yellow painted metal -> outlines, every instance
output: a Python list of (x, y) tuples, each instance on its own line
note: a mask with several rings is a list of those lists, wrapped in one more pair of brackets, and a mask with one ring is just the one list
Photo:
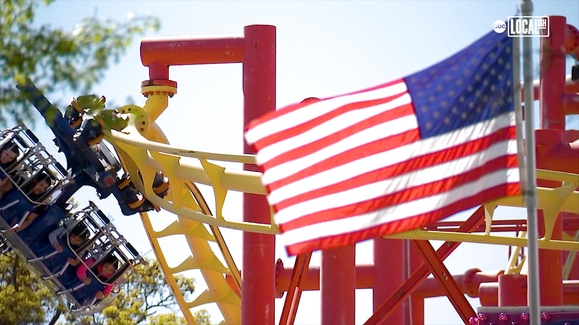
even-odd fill
[[(107, 138), (124, 158), (132, 161), (129, 173), (138, 171), (142, 176), (142, 188), (138, 187), (153, 204), (183, 217), (210, 225), (261, 233), (275, 234), (279, 233), (279, 229), (273, 222), (268, 225), (229, 220), (225, 219), (222, 212), (222, 207), (228, 190), (241, 191), (246, 193), (265, 194), (265, 189), (261, 183), (261, 173), (246, 171), (231, 171), (208, 161), (205, 157), (211, 157), (232, 162), (250, 162), (246, 155), (228, 155), (210, 154), (196, 155), (194, 151), (183, 149), (176, 150), (166, 145), (160, 145), (146, 139), (134, 127), (129, 126), (121, 132), (112, 131), (107, 133)], [(202, 184), (211, 185), (214, 191), (216, 205), (215, 209), (217, 217), (202, 212), (197, 209), (192, 209), (183, 200), (190, 200), (190, 191), (183, 192), (185, 181)], [(161, 170), (169, 180), (171, 190), (166, 198), (160, 198), (152, 193), (152, 181), (156, 170)], [(199, 166), (175, 154), (188, 152), (187, 156), (200, 159)], [(132, 125), (137, 120), (131, 118)]]
[(573, 183), (579, 184), (579, 174), (575, 174), (563, 172), (546, 170), (537, 170), (537, 178), (540, 179), (556, 181), (567, 182), (575, 182)]
[[(560, 212), (579, 213), (579, 205), (577, 204), (579, 201), (579, 192), (573, 191), (561, 205)], [(538, 188), (537, 194), (538, 194), (539, 205), (538, 209), (548, 208), (551, 204), (547, 201), (553, 196), (549, 193), (555, 191), (555, 189), (549, 188)], [(524, 207), (523, 198), (520, 196), (515, 196), (511, 197), (507, 197), (503, 198), (492, 202), (495, 204), (501, 206), (520, 207)]]
[(227, 192), (227, 189), (223, 188), (220, 183), (220, 179), (224, 172), (225, 168), (211, 163), (204, 159), (200, 159), (201, 164), (206, 172), (211, 182), (213, 188), (216, 207), (215, 214), (216, 212), (216, 218), (220, 220), (224, 220), (222, 212)]
[[(190, 314), (189, 308), (196, 306), (203, 301), (216, 303), (222, 314), (226, 324), (239, 324), (241, 300), (225, 279), (225, 274), (240, 275), (238, 271), (231, 256), (218, 229), (212, 236), (206, 231), (200, 230), (206, 227), (198, 221), (183, 216), (176, 212), (178, 220), (161, 231), (157, 232), (151, 227), (148, 217), (142, 216), (143, 222), (156, 256), (160, 263), (161, 268), (184, 314)], [(156, 171), (162, 171), (171, 184), (166, 197), (169, 201), (180, 209), (213, 218), (199, 191), (193, 196), (190, 188), (191, 184), (177, 175), (173, 167), (180, 157), (155, 153), (133, 146), (125, 145), (115, 145), (124, 167), (131, 176), (131, 180), (137, 189), (155, 205), (157, 199), (161, 202), (166, 201), (155, 195), (152, 186)], [(208, 286), (207, 293), (203, 293), (192, 302), (185, 301), (184, 295), (180, 292), (175, 280), (175, 274), (190, 270), (199, 270)], [(165, 254), (157, 238), (172, 235), (184, 235), (192, 254), (175, 267), (168, 267)], [(208, 240), (216, 241), (229, 266), (236, 269), (232, 271), (223, 265), (209, 245)], [(144, 134), (156, 139), (164, 138), (162, 134), (155, 134), (155, 123), (152, 123), (147, 132), (142, 133), (132, 128), (132, 134)], [(133, 123), (143, 120), (140, 115), (144, 112), (131, 106), (131, 111), (137, 113), (130, 116)], [(155, 155), (159, 159), (164, 160), (164, 165), (151, 158)], [(187, 317), (187, 322), (193, 324), (191, 317)], [(155, 161), (151, 164), (145, 164), (144, 161)], [(202, 200), (202, 207), (198, 202)]]
[(169, 95), (173, 95), (177, 93), (177, 88), (172, 86), (162, 85), (158, 86), (141, 86), (141, 93), (146, 96), (147, 96), (147, 100), (143, 108), (148, 118), (147, 121), (149, 123), (155, 122), (158, 117), (159, 117), (168, 106)]
[[(210, 228), (221, 252), (224, 259), (229, 269), (229, 273), (233, 278), (236, 284), (237, 288), (237, 292), (241, 292), (242, 286), (242, 281), (240, 272), (236, 265), (219, 228), (213, 225), (209, 225)], [(194, 184), (190, 182), (186, 182), (189, 189), (192, 193), (198, 200), (199, 204), (204, 211), (210, 211), (209, 207), (198, 189)]]
[[(526, 260), (526, 256), (524, 255), (521, 256), (522, 247), (521, 246), (517, 246), (511, 251), (511, 255), (509, 258), (505, 272), (505, 274), (520, 274), (523, 266)], [(521, 238), (526, 238), (526, 232), (521, 232), (518, 237)], [(521, 259), (523, 260), (519, 261), (519, 257), (523, 258)]]
[[(522, 246), (527, 247), (527, 239), (504, 236), (477, 234), (472, 234), (452, 232), (414, 230), (385, 237), (389, 238), (397, 238), (421, 240), (437, 240), (457, 242), (466, 242), (486, 244), (492, 244), (512, 246)], [(559, 240), (552, 240), (538, 239), (538, 248), (545, 249), (577, 251), (579, 250), (579, 243)]]
[(492, 220), (496, 206), (497, 205), (491, 204), (484, 204), (483, 207), (484, 207), (485, 219), (485, 235), (489, 235), (491, 231), (492, 224)]
[(140, 213), (141, 220), (158, 263), (161, 269), (177, 303), (182, 312), (184, 317), (189, 325), (197, 325), (197, 323), (189, 308), (184, 296), (179, 287), (167, 263), (167, 261), (156, 236), (155, 235), (156, 233), (153, 228), (147, 213)]
[[(568, 280), (573, 266), (574, 266), (574, 262), (577, 254), (577, 251), (573, 251), (568, 253), (568, 255), (565, 263), (563, 267), (563, 272), (562, 279), (564, 280)], [(576, 231), (576, 233), (574, 239), (575, 242), (579, 242), (579, 231)]]
[(205, 239), (205, 240), (214, 242), (215, 240), (214, 236), (210, 234), (204, 226), (200, 223), (196, 226), (192, 228), (184, 228), (180, 225), (178, 221), (175, 221), (172, 223), (162, 231), (158, 232), (157, 235), (158, 238), (175, 235), (190, 235)]
[[(579, 185), (578, 183), (568, 182), (563, 182), (563, 186), (554, 189), (544, 194), (545, 198), (543, 199), (546, 203), (543, 209), (544, 220), (545, 226), (545, 238), (550, 239), (553, 231), (555, 222), (559, 214), (560, 209), (562, 204), (566, 201), (569, 196)], [(579, 200), (575, 201), (579, 210)]]

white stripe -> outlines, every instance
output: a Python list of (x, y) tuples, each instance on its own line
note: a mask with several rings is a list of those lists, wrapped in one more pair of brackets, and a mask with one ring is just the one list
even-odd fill
[(256, 156), (256, 160), (257, 164), (262, 165), (274, 158), (290, 150), (302, 147), (315, 141), (326, 137), (345, 129), (359, 122), (404, 105), (411, 103), (411, 98), (409, 94), (405, 94), (400, 97), (386, 103), (372, 106), (361, 109), (352, 110), (339, 115), (302, 133), (275, 143), (261, 149)]
[(378, 140), (417, 128), (418, 124), (415, 115), (409, 115), (383, 123), (367, 128), (313, 153), (281, 164), (267, 169), (262, 178), (262, 184), (267, 185), (292, 175), (317, 163), (344, 152)]
[[(512, 154), (516, 154), (516, 141), (512, 140), (498, 143), (481, 152), (480, 152), (448, 162), (401, 175), (377, 182), (372, 183), (319, 197), (290, 206), (279, 211), (276, 216), (278, 224), (282, 224), (305, 215), (311, 214), (334, 208), (338, 208), (368, 200), (375, 199), (385, 195), (392, 194), (413, 187), (420, 186), (462, 174), (477, 168), (489, 161), (502, 156), (506, 153)], [(465, 193), (458, 193), (459, 198), (465, 197)], [(287, 193), (296, 195), (301, 193)], [(269, 198), (270, 204), (274, 204)], [(276, 194), (275, 190), (272, 195)]]
[(390, 97), (401, 93), (406, 92), (407, 88), (405, 82), (401, 81), (399, 83), (391, 85), (387, 87), (377, 89), (354, 94), (341, 96), (317, 102), (283, 115), (282, 117), (273, 119), (257, 125), (253, 128), (247, 131), (245, 135), (246, 140), (249, 144), (253, 144), (261, 139), (271, 135), (304, 123), (312, 119), (326, 114), (344, 105), (355, 102), (372, 100)]
[[(304, 192), (338, 183), (365, 173), (400, 163), (412, 157), (417, 157), (450, 148), (491, 134), (514, 123), (514, 113), (510, 112), (502, 115), (492, 120), (485, 121), (456, 131), (418, 141), (401, 147), (361, 158), (339, 166), (321, 172), (285, 185), (273, 191), (268, 198), (268, 202), (272, 205)], [(289, 163), (285, 165), (290, 175), (303, 169), (302, 165), (295, 168)], [(310, 159), (310, 166), (322, 160)], [(270, 171), (266, 170), (262, 178), (267, 179)]]
[(282, 240), (287, 246), (318, 238), (341, 235), (360, 231), (391, 222), (418, 215), (447, 206), (457, 201), (461, 198), (475, 196), (484, 188), (490, 188), (505, 183), (518, 183), (519, 177), (517, 168), (512, 168), (507, 170), (502, 170), (486, 175), (477, 181), (472, 183), (466, 184), (443, 193), (398, 205), (382, 209), (378, 211), (342, 219), (332, 220), (320, 223), (310, 225), (288, 231), (282, 234)]

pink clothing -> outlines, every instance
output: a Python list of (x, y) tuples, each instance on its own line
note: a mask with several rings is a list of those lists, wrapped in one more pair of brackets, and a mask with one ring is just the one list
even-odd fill
[[(76, 273), (79, 280), (83, 281), (83, 279), (87, 276), (87, 272), (88, 268), (85, 265), (86, 264), (89, 268), (93, 265), (95, 261), (93, 258), (88, 258), (90, 259), (84, 260), (84, 264), (83, 263), (79, 264), (78, 268)], [(107, 285), (102, 292), (106, 295), (110, 294), (114, 286), (115, 285)], [(97, 271), (101, 268), (97, 266)]]

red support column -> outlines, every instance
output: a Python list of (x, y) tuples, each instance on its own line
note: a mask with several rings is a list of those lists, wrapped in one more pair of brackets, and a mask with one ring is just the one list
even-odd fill
[(349, 325), (355, 323), (355, 300), (356, 278), (355, 251), (355, 245), (350, 245), (345, 247), (323, 250), (321, 256), (321, 325)]
[[(378, 238), (374, 240), (374, 260), (375, 274), (373, 288), (373, 310), (374, 312), (401, 286), (405, 279), (404, 270), (404, 259), (403, 255), (404, 249), (404, 240), (398, 239)], [(402, 303), (392, 310), (388, 316), (382, 320), (379, 324), (403, 324), (404, 320), (404, 308)]]
[[(408, 312), (409, 318), (406, 324), (411, 325), (425, 325), (424, 297), (420, 297), (419, 295), (413, 294), (410, 297), (410, 309)], [(409, 278), (415, 271), (419, 269), (423, 262), (419, 251), (415, 245), (411, 245), (410, 240), (405, 240), (405, 244), (408, 249), (409, 247), (409, 253), (406, 255), (409, 260), (410, 270), (408, 274), (409, 275), (405, 275), (405, 280)]]
[[(564, 108), (565, 88), (565, 56), (564, 52), (566, 37), (566, 18), (562, 16), (550, 16), (550, 37), (541, 38), (541, 80), (539, 90), (540, 97), (541, 129), (565, 130), (565, 112)], [(539, 263), (540, 301), (542, 306), (559, 306), (563, 304), (562, 291), (562, 251), (541, 249), (539, 253)], [(553, 230), (552, 239), (562, 239), (562, 218), (559, 214)], [(542, 217), (538, 224), (542, 224)]]
[[(275, 283), (275, 237), (271, 235), (243, 232), (242, 290), (242, 297), (241, 318), (242, 324), (250, 325), (255, 324), (274, 324), (275, 314), (274, 305)], [(243, 62), (244, 120), (244, 125), (267, 112), (274, 111), (276, 106), (276, 30), (274, 26), (258, 25), (244, 27), (245, 48)], [(243, 221), (270, 224), (270, 209), (265, 197), (260, 195), (244, 194), (243, 199)], [(248, 145), (244, 144), (244, 153), (254, 153)], [(251, 165), (244, 165), (244, 170), (255, 170), (257, 166)]]

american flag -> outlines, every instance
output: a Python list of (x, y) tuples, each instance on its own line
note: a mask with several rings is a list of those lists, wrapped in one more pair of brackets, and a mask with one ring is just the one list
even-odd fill
[(262, 181), (268, 192), (268, 201), (275, 213), (275, 221), (280, 228), (289, 255), (348, 245), (366, 239), (415, 229), (497, 198), (516, 195), (520, 193), (515, 133), (512, 72), (512, 40), (504, 34), (491, 32), (466, 48), (440, 63), (407, 77), (367, 89), (320, 100), (311, 100), (285, 107), (255, 120), (247, 125), (246, 139), (256, 150), (256, 161), (263, 171)]

